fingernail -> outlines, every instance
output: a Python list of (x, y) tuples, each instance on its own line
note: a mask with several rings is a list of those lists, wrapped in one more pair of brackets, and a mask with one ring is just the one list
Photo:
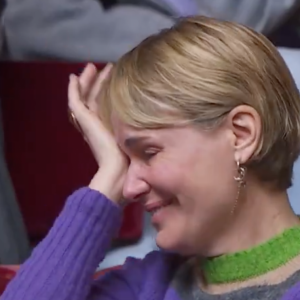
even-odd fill
[(80, 68), (78, 72), (77, 73), (79, 77), (83, 72), (84, 72), (86, 68), (90, 67), (95, 66), (93, 63), (89, 62), (90, 63), (87, 63), (84, 67)]
[(72, 80), (74, 80), (77, 76), (75, 74), (71, 73), (69, 76), (69, 81)]

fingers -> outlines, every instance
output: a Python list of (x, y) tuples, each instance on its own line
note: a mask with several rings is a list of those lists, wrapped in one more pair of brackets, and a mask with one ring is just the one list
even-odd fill
[(79, 77), (79, 80), (81, 95), (83, 98), (83, 99), (87, 97), (97, 77), (97, 69), (94, 64), (88, 63)]
[(96, 101), (97, 97), (99, 94), (102, 87), (104, 81), (109, 75), (113, 66), (113, 65), (109, 63), (105, 67), (98, 75), (94, 82), (88, 97), (87, 100), (87, 104), (92, 110), (96, 107), (97, 107)]
[(68, 94), (69, 107), (74, 114), (77, 119), (78, 115), (81, 112), (87, 110), (87, 109), (81, 99), (80, 86), (78, 77), (73, 74), (71, 74), (69, 79)]
[[(78, 77), (72, 73), (70, 76), (68, 91), (69, 106), (77, 118), (79, 114), (88, 110), (85, 105), (91, 108), (95, 105), (95, 101), (101, 89), (102, 84), (109, 74), (112, 68), (112, 64), (107, 64), (105, 68), (97, 75), (97, 71), (96, 67), (92, 64), (88, 64), (85, 68), (82, 74)], [(85, 99), (86, 96), (89, 99)]]

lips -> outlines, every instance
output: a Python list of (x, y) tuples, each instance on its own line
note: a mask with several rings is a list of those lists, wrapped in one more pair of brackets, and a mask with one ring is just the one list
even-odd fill
[(153, 214), (157, 212), (163, 208), (164, 208), (172, 203), (172, 200), (168, 200), (170, 201), (165, 201), (155, 202), (147, 204), (146, 202), (145, 206), (145, 210), (150, 213)]

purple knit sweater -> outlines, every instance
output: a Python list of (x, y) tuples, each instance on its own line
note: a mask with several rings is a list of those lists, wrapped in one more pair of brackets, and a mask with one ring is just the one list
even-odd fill
[[(92, 280), (93, 274), (99, 262), (102, 261), (113, 237), (119, 228), (122, 214), (121, 209), (101, 194), (86, 188), (82, 188), (70, 196), (62, 212), (48, 235), (34, 251), (31, 257), (22, 267), (15, 279), (10, 284), (0, 300), (179, 300), (179, 296), (174, 289), (169, 286), (175, 269), (178, 265), (176, 256), (157, 251), (151, 253), (142, 260), (129, 258), (122, 269), (108, 273), (96, 281)], [(286, 293), (283, 300), (300, 299), (300, 283)]]

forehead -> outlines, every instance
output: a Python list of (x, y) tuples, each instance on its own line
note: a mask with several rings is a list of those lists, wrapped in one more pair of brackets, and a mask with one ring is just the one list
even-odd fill
[(205, 144), (208, 140), (212, 138), (211, 133), (202, 130), (195, 126), (190, 125), (182, 126), (178, 126), (170, 128), (154, 129), (138, 129), (128, 125), (121, 121), (116, 115), (112, 115), (112, 122), (113, 132), (117, 143), (121, 146), (129, 147), (133, 147), (139, 143), (147, 141), (150, 142), (158, 142), (159, 144), (177, 147), (179, 143), (181, 147), (186, 146), (190, 146), (196, 144), (199, 146)]
[(111, 118), (111, 123), (114, 136), (118, 139), (132, 134), (137, 130), (133, 128), (133, 127), (126, 124), (121, 120), (120, 119), (116, 114), (112, 113)]
[(139, 129), (128, 125), (123, 122), (114, 114), (112, 114), (111, 121), (113, 132), (114, 135), (118, 143), (122, 144), (126, 142), (130, 147), (139, 137), (140, 140), (144, 138), (149, 138), (155, 136), (157, 136), (160, 130)]

